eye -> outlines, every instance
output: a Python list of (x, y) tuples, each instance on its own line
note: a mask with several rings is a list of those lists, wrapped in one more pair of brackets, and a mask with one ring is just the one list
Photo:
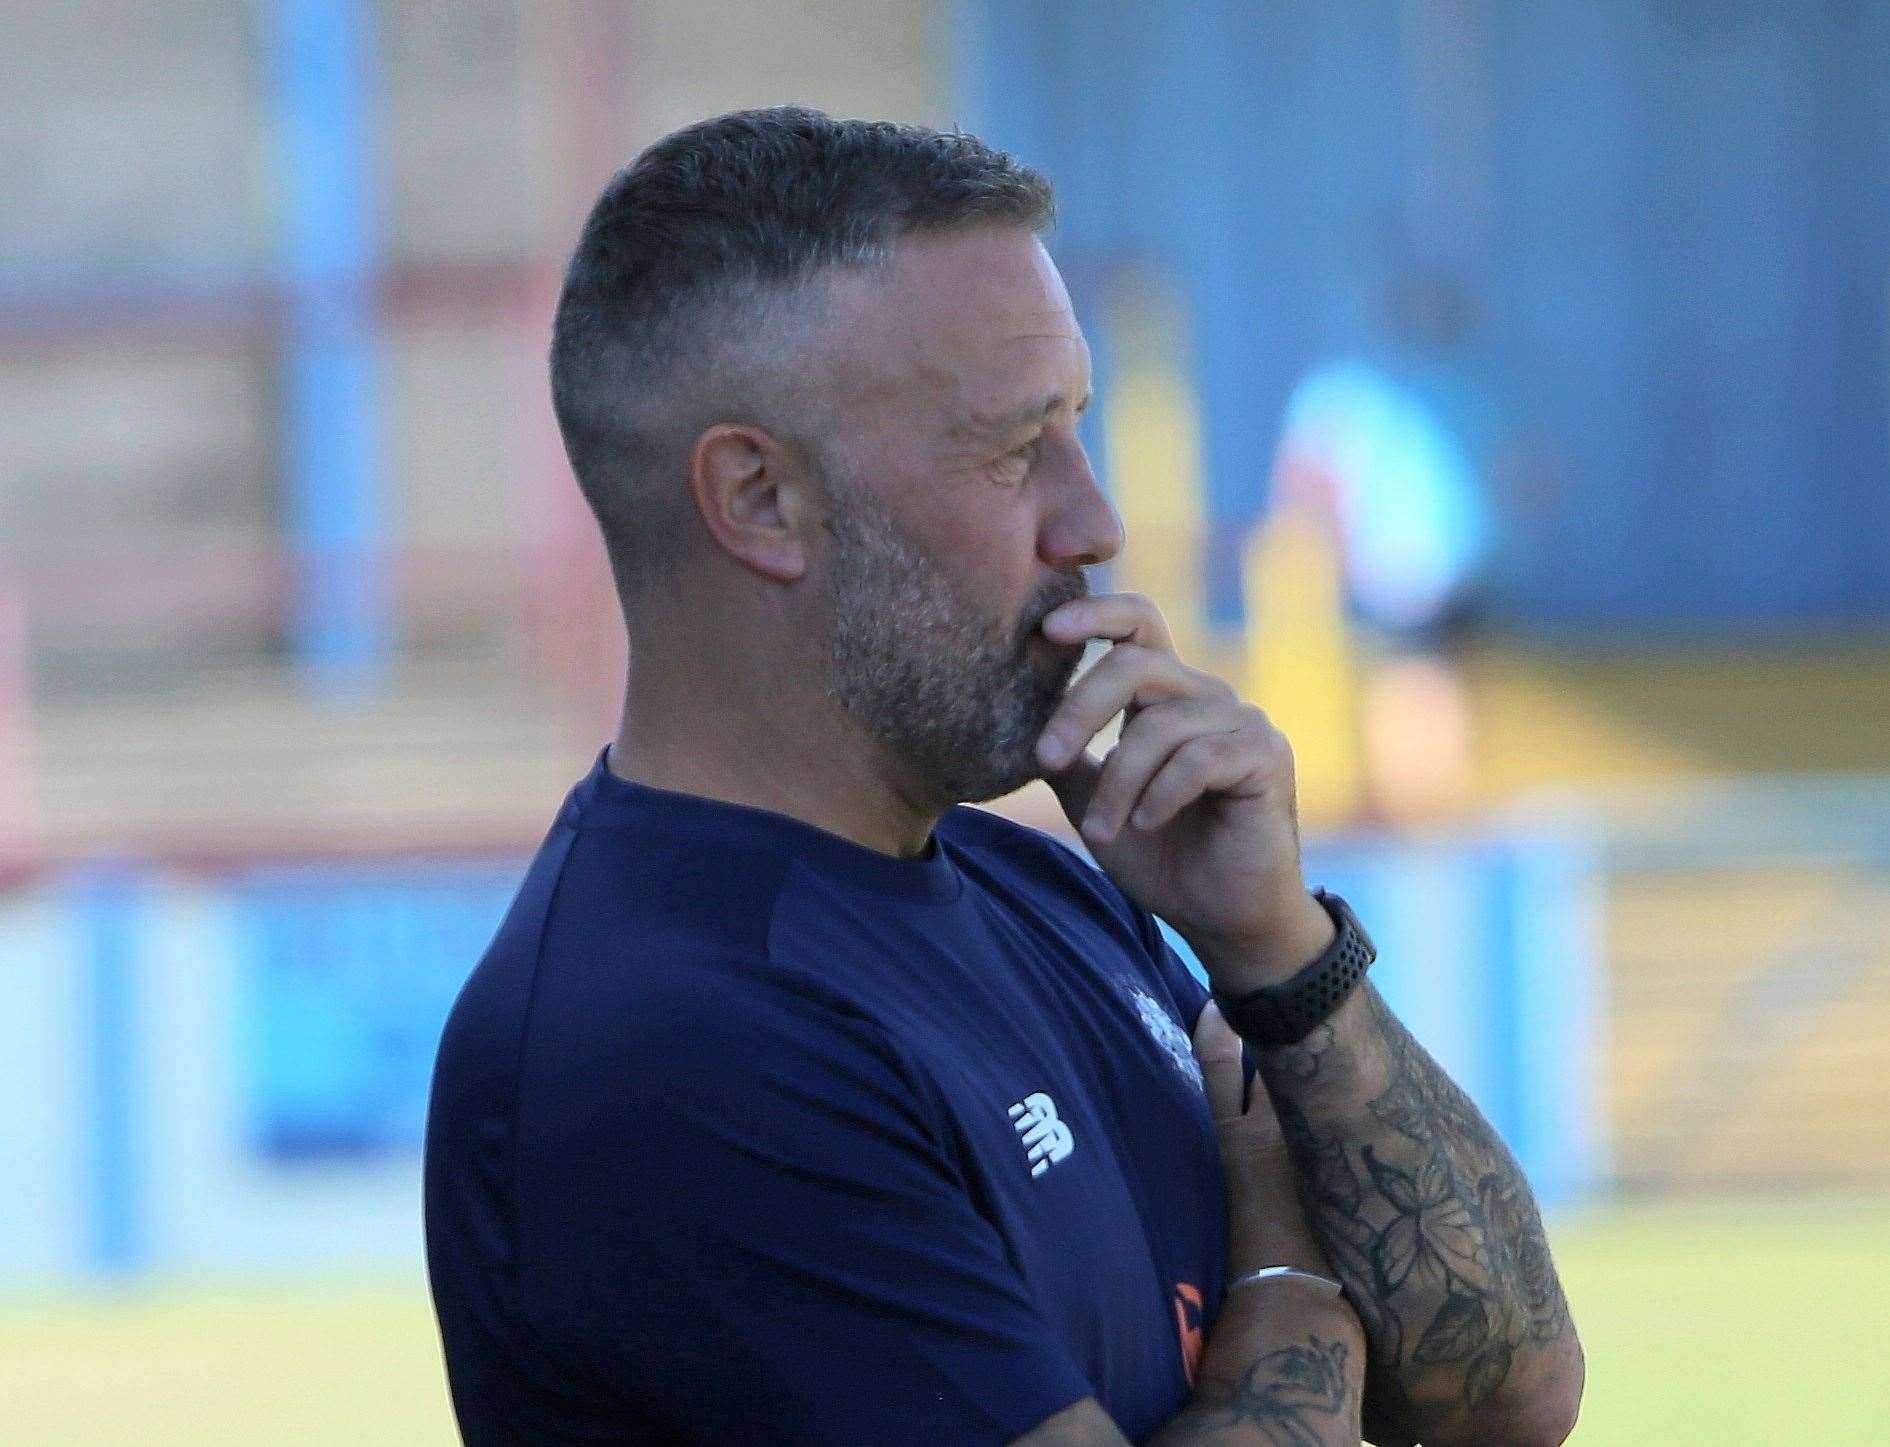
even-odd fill
[(1003, 480), (1014, 483), (1020, 481), (1027, 475), (1036, 461), (1041, 449), (1042, 439), (1040, 435), (1027, 443), (1006, 453), (995, 461), (993, 468), (994, 473)]

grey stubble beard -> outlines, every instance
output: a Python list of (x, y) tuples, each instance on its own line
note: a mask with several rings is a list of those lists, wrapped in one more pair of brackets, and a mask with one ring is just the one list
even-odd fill
[(827, 528), (836, 545), (830, 575), (831, 635), (829, 693), (846, 712), (900, 759), (938, 803), (981, 802), (1010, 792), (1041, 775), (1034, 748), (1081, 660), (1081, 648), (1046, 649), (1042, 662), (1031, 658), (1029, 641), (1048, 612), (1089, 590), (1081, 572), (1062, 573), (1038, 591), (1013, 625), (978, 609), (935, 561), (904, 536), (882, 506), (857, 484), (834, 496), (834, 511)]

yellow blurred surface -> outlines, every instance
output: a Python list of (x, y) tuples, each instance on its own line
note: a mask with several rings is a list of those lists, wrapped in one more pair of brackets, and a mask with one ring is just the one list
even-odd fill
[(1479, 737), (1481, 792), (1493, 800), (1541, 787), (1639, 782), (1659, 778), (1805, 771), (1890, 771), (1890, 641), (1737, 648), (1680, 647), (1664, 650), (1485, 644), (1467, 662)]
[(318, 1286), (178, 1286), (50, 1297), (0, 1306), (0, 1440), (10, 1444), (201, 1444), (346, 1443), (414, 1447), (455, 1442), (435, 1331), (423, 1286), (375, 1281)]
[(1880, 1186), (1890, 1171), (1890, 880), (1850, 877), (1842, 870), (1806, 866), (1724, 871), (1692, 880), (1654, 874), (1616, 880), (1609, 906), (1610, 1020), (1607, 1079), (1616, 1175), (1643, 1186), (1685, 1186), (1705, 1183), (1815, 1181), (1829, 1185)]
[(1242, 564), (1250, 614), (1244, 692), (1264, 707), (1293, 744), (1300, 816), (1312, 827), (1341, 823), (1357, 809), (1361, 793), (1357, 680), (1354, 675), (1351, 642), (1344, 622), (1342, 580), (1337, 549), (1328, 531), (1309, 512), (1284, 508), (1251, 536)]
[(1183, 357), (1185, 327), (1175, 302), (1157, 287), (1121, 288), (1111, 300), (1111, 325), (1119, 357), (1116, 376), (1102, 404), (1109, 445), (1108, 487), (1124, 527), (1125, 545), (1114, 568), (1116, 587), (1148, 595), (1161, 607), (1178, 650), (1186, 657), (1198, 651), (1205, 631), (1200, 556), (1203, 533), (1203, 480), (1198, 406)]

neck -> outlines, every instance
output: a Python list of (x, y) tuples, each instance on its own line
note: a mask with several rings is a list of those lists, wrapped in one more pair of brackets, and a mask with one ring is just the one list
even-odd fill
[[(818, 677), (819, 659), (795, 669), (767, 668), (759, 658), (732, 658), (727, 648), (666, 649), (656, 640), (639, 639), (634, 647), (622, 723), (607, 755), (610, 772), (632, 782), (763, 809), (791, 817), (882, 853), (907, 859), (924, 853), (943, 806), (929, 799), (826, 693), (792, 681)], [(692, 660), (715, 658), (723, 665), (708, 671)]]

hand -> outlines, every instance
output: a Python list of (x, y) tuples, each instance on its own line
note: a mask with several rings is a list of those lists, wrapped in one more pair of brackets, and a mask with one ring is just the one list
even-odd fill
[[(1180, 662), (1160, 614), (1147, 598), (1121, 593), (1076, 599), (1047, 614), (1041, 626), (1046, 638), (1064, 645), (1109, 638), (1115, 645), (1069, 689), (1038, 742), (1037, 757), (1068, 818), (1079, 829), (1100, 864), (1136, 903), (1168, 920), (1194, 945), (1217, 985), (1234, 991), (1284, 979), (1322, 952), (1333, 936), (1331, 920), (1306, 891), (1301, 869), (1292, 756), (1288, 742), (1260, 710), (1241, 701), (1223, 681)], [(1087, 754), (1087, 743), (1120, 711), (1125, 718), (1118, 744), (1102, 762)]]
[(1247, 1101), (1241, 1041), (1209, 1000), (1196, 1024), (1193, 1041), (1217, 1129), (1228, 1193), (1230, 1278), (1269, 1265), (1290, 1265), (1336, 1279), (1332, 1266), (1313, 1234), (1299, 1194), (1297, 1173), (1263, 1082), (1256, 1075)]

